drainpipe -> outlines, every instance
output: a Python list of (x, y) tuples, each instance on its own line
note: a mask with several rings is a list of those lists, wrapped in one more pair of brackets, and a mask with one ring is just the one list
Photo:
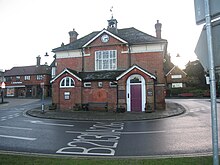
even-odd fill
[(119, 105), (118, 98), (118, 82), (115, 83), (117, 83), (116, 90), (117, 90), (116, 93), (116, 100), (117, 98), (116, 103), (116, 112), (118, 112), (118, 107), (119, 109), (118, 105), (119, 107), (118, 103)]
[(82, 72), (84, 72), (84, 48), (81, 49), (82, 57)]
[[(83, 88), (84, 90), (83, 86), (84, 82), (82, 79), (80, 88), (81, 96), (81, 106), (83, 103)], [(82, 55), (82, 72), (84, 72), (84, 53), (85, 49), (83, 48), (81, 49)]]
[(155, 111), (157, 107), (156, 104), (156, 86), (155, 88), (156, 82), (158, 80), (153, 80), (154, 84), (153, 88), (154, 92), (154, 111)]
[(129, 44), (128, 45), (128, 63), (129, 69), (131, 66), (131, 48)]

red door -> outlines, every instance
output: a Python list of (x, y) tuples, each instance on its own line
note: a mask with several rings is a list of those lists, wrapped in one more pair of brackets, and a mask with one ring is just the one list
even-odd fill
[(141, 84), (137, 84), (129, 86), (131, 87), (130, 93), (131, 95), (131, 111), (134, 112), (141, 112), (142, 110), (142, 97), (141, 88)]

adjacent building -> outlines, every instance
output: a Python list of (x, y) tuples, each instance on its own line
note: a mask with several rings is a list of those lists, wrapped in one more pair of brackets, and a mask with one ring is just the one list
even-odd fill
[(187, 79), (187, 74), (177, 66), (173, 66), (166, 75), (166, 80), (167, 86), (169, 89), (174, 88), (182, 88), (186, 87)]
[(4, 72), (0, 70), (0, 83), (4, 82)]
[(119, 108), (123, 108), (129, 112), (142, 112), (148, 110), (161, 109), (165, 109), (165, 85), (164, 62), (164, 56), (167, 52), (167, 40), (161, 38), (161, 28), (162, 24), (158, 21), (155, 25), (156, 33), (156, 37), (152, 36), (133, 27), (120, 29), (117, 26), (117, 20), (112, 17), (108, 22), (107, 28), (100, 31), (94, 31), (83, 37), (78, 39), (78, 34), (74, 29), (69, 32), (71, 42), (65, 45), (63, 44), (59, 47), (52, 50), (56, 54), (55, 65), (56, 76), (51, 80), (52, 86), (52, 101), (62, 110), (68, 110), (72, 109), (77, 105), (84, 106), (85, 104), (89, 110), (94, 105), (99, 107), (102, 105), (108, 110), (116, 110)]
[(43, 93), (42, 92), (44, 87), (44, 96), (49, 96), (51, 92), (50, 87), (51, 74), (51, 70), (50, 66), (46, 65), (42, 65), (40, 64), (41, 58), (39, 55), (37, 58), (37, 64), (32, 66), (28, 66), (14, 67), (10, 70), (6, 70), (4, 76), (5, 77), (6, 91), (5, 95), (8, 97), (22, 97), (37, 98), (41, 98)]

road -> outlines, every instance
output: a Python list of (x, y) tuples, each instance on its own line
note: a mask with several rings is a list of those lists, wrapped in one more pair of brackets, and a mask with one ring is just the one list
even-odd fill
[(206, 99), (170, 99), (168, 100), (183, 105), (186, 109), (186, 113), (182, 115), (165, 119), (138, 121), (124, 121), (120, 122), (108, 121), (104, 122), (94, 121), (80, 121), (62, 120), (44, 119), (36, 118), (25, 115), (25, 111), (34, 108), (38, 107), (42, 104), (39, 100), (25, 99), (15, 99), (9, 100), (11, 104), (0, 104), (0, 151), (46, 154), (68, 155), (87, 156), (159, 156), (198, 154), (208, 154), (212, 152), (211, 133), (210, 101)]

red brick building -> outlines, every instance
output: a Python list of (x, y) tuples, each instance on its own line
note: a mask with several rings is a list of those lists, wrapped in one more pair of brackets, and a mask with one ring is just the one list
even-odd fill
[(120, 107), (124, 107), (127, 111), (140, 112), (147, 110), (162, 109), (165, 107), (165, 77), (163, 68), (164, 62), (164, 54), (166, 53), (167, 45), (167, 41), (161, 38), (161, 24), (158, 20), (155, 25), (156, 31), (156, 37), (147, 34), (134, 28), (117, 29), (117, 20), (112, 18), (111, 20), (108, 20), (108, 28), (100, 31), (95, 31), (77, 40), (78, 33), (73, 29), (70, 33), (70, 43), (66, 45), (63, 44), (59, 47), (52, 50), (56, 55), (56, 75), (52, 81), (52, 95), (53, 103), (57, 105), (59, 109), (72, 109), (76, 105), (86, 104), (90, 110), (92, 104), (105, 104), (108, 110), (115, 110)]
[(177, 66), (173, 66), (170, 70), (166, 75), (166, 80), (167, 86), (169, 89), (172, 88), (182, 88), (186, 87), (187, 79), (187, 74)]
[(4, 75), (6, 87), (5, 92), (5, 96), (10, 97), (24, 97), (37, 98), (41, 98), (42, 96), (43, 86), (44, 88), (44, 96), (46, 96), (50, 95), (50, 91), (51, 85), (50, 86), (51, 74), (51, 70), (50, 66), (46, 65), (40, 65), (40, 56), (38, 56), (37, 59), (37, 65), (28, 66), (14, 67), (10, 70), (6, 70)]

